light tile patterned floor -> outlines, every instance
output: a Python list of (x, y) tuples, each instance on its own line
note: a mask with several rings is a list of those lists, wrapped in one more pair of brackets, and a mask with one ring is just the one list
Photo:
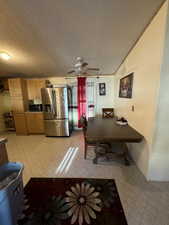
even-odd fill
[(134, 164), (129, 167), (126, 167), (121, 164), (112, 162), (106, 165), (103, 163), (96, 165), (93, 164), (91, 159), (83, 160), (83, 137), (81, 132), (74, 132), (71, 138), (47, 138), (43, 135), (17, 136), (14, 134), (4, 134), (8, 137), (8, 142), (7, 146), (10, 160), (23, 162), (25, 166), (24, 173), (24, 184), (32, 177), (80, 177), (103, 178), (111, 178), (115, 179), (128, 222), (129, 225), (169, 225), (169, 183), (151, 182), (146, 181)]

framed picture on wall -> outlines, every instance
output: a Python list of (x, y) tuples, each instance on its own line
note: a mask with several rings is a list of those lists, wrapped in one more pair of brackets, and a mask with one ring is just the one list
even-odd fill
[(104, 83), (99, 83), (99, 95), (102, 96), (106, 95), (106, 84)]
[(120, 98), (132, 98), (132, 93), (133, 83), (133, 79), (134, 73), (132, 73), (120, 79), (119, 95)]

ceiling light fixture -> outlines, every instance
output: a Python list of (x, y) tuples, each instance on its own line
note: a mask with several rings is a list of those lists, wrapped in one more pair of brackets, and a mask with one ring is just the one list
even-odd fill
[(10, 55), (4, 52), (0, 52), (0, 58), (4, 60), (8, 60), (12, 57)]

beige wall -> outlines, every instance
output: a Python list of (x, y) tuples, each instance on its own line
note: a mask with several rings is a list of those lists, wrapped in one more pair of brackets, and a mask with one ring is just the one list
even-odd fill
[[(134, 144), (130, 145), (131, 153), (138, 166), (145, 176), (148, 177), (149, 165), (149, 161), (151, 157), (152, 151), (152, 147), (153, 137), (155, 125), (155, 119), (157, 103), (157, 100), (160, 82), (160, 74), (162, 59), (164, 42), (166, 22), (167, 7), (168, 2), (166, 2), (155, 17), (142, 36), (138, 42), (125, 61), (121, 66), (118, 71), (116, 75), (115, 82), (116, 91), (115, 102), (116, 113), (117, 115), (126, 117), (128, 120), (130, 125), (140, 132), (145, 138), (143, 142), (139, 144)], [(119, 87), (119, 82), (120, 78), (125, 76), (134, 71), (133, 92), (133, 97), (130, 99), (118, 98)], [(130, 110), (133, 104), (135, 108), (135, 111)]]
[(152, 156), (150, 161), (149, 172), (148, 176), (151, 180), (168, 181), (169, 181), (169, 126), (168, 122), (169, 116), (169, 10), (168, 8), (167, 23), (167, 27), (165, 36), (164, 51), (161, 70), (160, 79), (160, 85), (158, 101), (156, 117), (156, 122), (154, 136), (153, 149)]

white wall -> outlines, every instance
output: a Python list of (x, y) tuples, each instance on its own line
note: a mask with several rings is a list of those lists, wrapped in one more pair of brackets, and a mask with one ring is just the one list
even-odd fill
[[(149, 167), (149, 160), (151, 159), (153, 138), (155, 125), (155, 119), (157, 104), (158, 95), (160, 80), (160, 75), (162, 59), (164, 43), (165, 32), (166, 24), (166, 18), (168, 3), (166, 2), (155, 17), (129, 55), (119, 69), (115, 77), (115, 84), (116, 90), (115, 103), (116, 115), (127, 117), (129, 124), (142, 134), (145, 138), (143, 142), (139, 144), (130, 144), (129, 146), (133, 157), (137, 165), (145, 176), (150, 179), (148, 175)], [(127, 75), (132, 72), (134, 72), (133, 91), (133, 97), (130, 99), (118, 98), (119, 89), (119, 79)], [(131, 110), (132, 104), (135, 108), (134, 112)]]
[[(106, 76), (104, 77), (100, 77), (100, 78), (96, 80), (97, 86), (96, 84), (96, 89), (97, 105), (97, 110), (96, 110), (98, 115), (101, 115), (102, 113), (102, 108), (114, 108), (114, 103), (115, 105), (114, 98), (114, 76)], [(99, 93), (99, 83), (105, 83), (106, 85), (106, 95), (104, 96), (100, 96)]]

